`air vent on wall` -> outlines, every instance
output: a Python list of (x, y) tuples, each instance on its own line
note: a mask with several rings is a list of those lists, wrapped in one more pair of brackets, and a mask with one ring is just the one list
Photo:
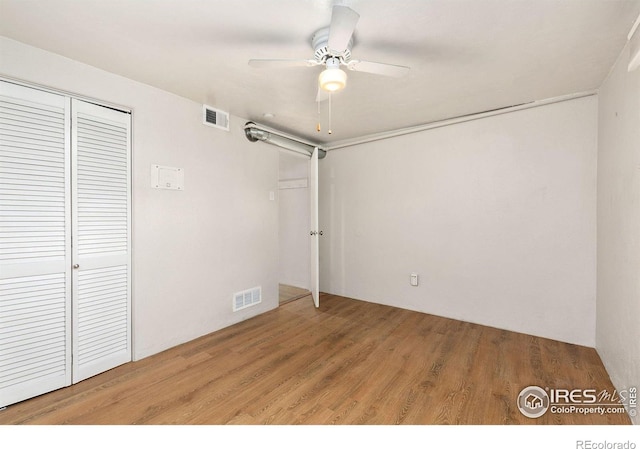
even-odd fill
[(252, 306), (261, 302), (261, 287), (255, 287), (247, 290), (235, 293), (233, 297), (233, 312)]
[(203, 124), (229, 131), (229, 115), (227, 112), (216, 109), (206, 105), (203, 105)]

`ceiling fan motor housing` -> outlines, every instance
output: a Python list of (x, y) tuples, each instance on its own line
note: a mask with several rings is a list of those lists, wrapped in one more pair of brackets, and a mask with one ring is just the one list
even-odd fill
[(342, 51), (331, 50), (328, 46), (329, 34), (330, 29), (328, 26), (317, 31), (312, 38), (312, 46), (314, 50), (314, 57), (317, 62), (324, 64), (328, 58), (335, 57), (339, 59), (341, 64), (345, 64), (349, 62), (351, 58), (351, 48), (352, 50), (354, 40), (352, 35), (346, 48)]

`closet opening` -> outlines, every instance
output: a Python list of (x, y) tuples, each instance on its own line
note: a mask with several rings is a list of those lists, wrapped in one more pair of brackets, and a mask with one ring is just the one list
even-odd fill
[(310, 253), (309, 236), (310, 228), (309, 167), (309, 158), (285, 151), (280, 151), (279, 165), (279, 305), (309, 296), (311, 283), (310, 274)]

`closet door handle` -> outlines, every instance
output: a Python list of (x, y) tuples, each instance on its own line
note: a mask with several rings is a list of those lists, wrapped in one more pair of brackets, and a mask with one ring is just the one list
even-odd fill
[(81, 266), (78, 264), (74, 264), (73, 267), (75, 269), (77, 269)]

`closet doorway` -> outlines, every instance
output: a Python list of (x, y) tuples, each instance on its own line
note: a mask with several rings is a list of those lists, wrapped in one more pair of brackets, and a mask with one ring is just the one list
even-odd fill
[(279, 296), (280, 304), (307, 297), (311, 294), (311, 266), (310, 262), (311, 254), (309, 241), (311, 228), (310, 217), (309, 166), (309, 158), (284, 151), (280, 151), (279, 168), (279, 245), (280, 249), (279, 260)]

